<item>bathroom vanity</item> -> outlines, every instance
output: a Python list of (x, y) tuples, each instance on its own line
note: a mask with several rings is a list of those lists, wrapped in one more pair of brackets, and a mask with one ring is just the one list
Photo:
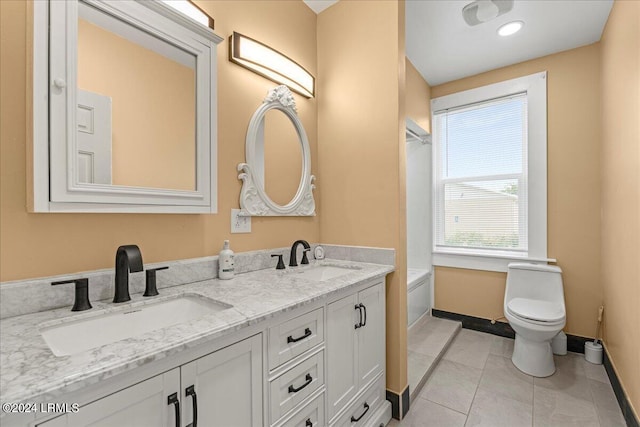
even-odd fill
[[(378, 425), (387, 423), (391, 415), (390, 404), (385, 399), (385, 275), (394, 270), (392, 266), (348, 261), (326, 260), (308, 266), (284, 271), (260, 270), (239, 275), (230, 281), (215, 279), (161, 289), (159, 296), (150, 298), (133, 295), (130, 303), (93, 302), (94, 309), (77, 314), (64, 308), (3, 319), (1, 332), (2, 368), (2, 403), (33, 404), (33, 412), (21, 414), (2, 414), (2, 425), (55, 426), (99, 425), (174, 426), (309, 426)], [(79, 324), (93, 325), (96, 319), (151, 313), (149, 319), (165, 318), (167, 306), (181, 322), (103, 345), (98, 342), (92, 348), (67, 346), (72, 339), (64, 331), (81, 338)], [(123, 325), (94, 331), (99, 337), (119, 333), (131, 335), (137, 324)], [(46, 333), (61, 328), (57, 342)], [(194, 313), (200, 310), (205, 314), (184, 317), (179, 311)], [(49, 403), (63, 404), (46, 412)]]

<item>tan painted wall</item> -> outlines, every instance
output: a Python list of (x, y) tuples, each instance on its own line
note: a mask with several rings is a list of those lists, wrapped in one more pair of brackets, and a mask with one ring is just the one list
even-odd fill
[(430, 107), (431, 91), (430, 87), (408, 58), (405, 58), (406, 68), (406, 116), (412, 119), (426, 131), (431, 133), (431, 111)]
[(640, 415), (640, 262), (640, 164), (640, 2), (628, 1), (615, 1), (601, 41), (602, 58), (602, 194), (602, 278), (605, 305), (604, 328), (605, 345), (627, 395), (635, 410), (636, 416)]
[(78, 88), (110, 97), (112, 101), (112, 184), (117, 185), (190, 190), (195, 190), (195, 70), (128, 40), (83, 19), (79, 19), (78, 30)]
[[(563, 271), (567, 318), (566, 333), (591, 337), (595, 334), (597, 309), (604, 299), (600, 280), (600, 160), (601, 152), (600, 133), (601, 129), (600, 60), (600, 44), (587, 46), (529, 61), (430, 88), (433, 98), (546, 70), (548, 71), (548, 257), (557, 259)], [(449, 268), (435, 268), (435, 308), (485, 318), (503, 317), (503, 302), (506, 274), (477, 271), (459, 271)]]
[(270, 198), (277, 203), (284, 205), (290, 202), (297, 192), (302, 172), (302, 151), (295, 128), (287, 115), (278, 110), (271, 110), (265, 115), (264, 132), (265, 182), (265, 189)]
[[(275, 84), (228, 61), (228, 43), (224, 40), (218, 47), (218, 215), (77, 214), (29, 214), (26, 210), (26, 154), (25, 150), (26, 108), (25, 99), (26, 49), (25, 45), (26, 5), (25, 1), (4, 1), (0, 2), (1, 25), (0, 114), (1, 124), (0, 175), (0, 280), (4, 281), (112, 267), (115, 251), (119, 245), (133, 243), (140, 245), (145, 263), (218, 254), (224, 239), (230, 238), (233, 250), (242, 251), (287, 246), (300, 237), (314, 242), (319, 239), (319, 217), (295, 218), (252, 218), (252, 234), (230, 234), (230, 209), (237, 207), (241, 184), (237, 177), (236, 165), (244, 160), (244, 141), (249, 119), (266, 94)], [(316, 75), (316, 15), (302, 2), (276, 1), (254, 1), (232, 2), (221, 0), (200, 3), (216, 19), (216, 34), (226, 38), (235, 30), (262, 41), (280, 50)], [(312, 154), (312, 172), (317, 172), (317, 125), (316, 100), (295, 95), (299, 114), (309, 137)]]
[(396, 271), (387, 280), (387, 388), (397, 393), (403, 392), (407, 385), (406, 346), (406, 220), (405, 215), (404, 66), (404, 2), (388, 1), (340, 1), (318, 15), (318, 143), (321, 240), (338, 244), (390, 247), (396, 249)]

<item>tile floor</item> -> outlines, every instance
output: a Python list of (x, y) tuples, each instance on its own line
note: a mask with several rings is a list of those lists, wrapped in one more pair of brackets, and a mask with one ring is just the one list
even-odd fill
[(451, 320), (438, 318), (427, 315), (415, 323), (408, 331), (408, 380), (412, 399), (416, 399), (424, 383), (444, 353), (447, 347), (461, 328), (460, 322), (451, 321)]
[(439, 426), (445, 427), (470, 426), (510, 427), (527, 426), (559, 427), (564, 426), (594, 426), (609, 427), (626, 426), (603, 365), (587, 363), (582, 354), (570, 353), (565, 356), (555, 356), (557, 372), (549, 378), (534, 378), (519, 371), (510, 360), (514, 340), (470, 330), (461, 329), (433, 371), (417, 398), (412, 400), (410, 412), (402, 422), (392, 420), (390, 427), (416, 427)]

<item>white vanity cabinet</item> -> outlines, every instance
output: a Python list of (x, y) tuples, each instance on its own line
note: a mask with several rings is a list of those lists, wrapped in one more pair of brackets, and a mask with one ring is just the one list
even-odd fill
[[(209, 427), (262, 426), (262, 335), (255, 335), (186, 364), (80, 407), (78, 413), (71, 413), (37, 425), (44, 427), (79, 427), (84, 426), (101, 427), (124, 426), (147, 427), (184, 427), (194, 422), (194, 395), (187, 395), (188, 388), (193, 387), (197, 401), (197, 416), (199, 425)], [(178, 422), (176, 415), (176, 407), (181, 415)]]
[[(31, 426), (51, 427), (116, 426), (190, 427), (195, 424), (208, 427), (239, 427), (260, 426), (271, 427), (378, 426), (387, 422), (391, 415), (390, 405), (385, 398), (385, 290), (383, 278), (370, 280), (238, 331), (106, 380), (66, 394), (59, 402), (80, 402), (80, 411), (51, 418), (54, 414), (44, 415)], [(26, 425), (17, 420), (13, 423), (8, 425)], [(175, 416), (178, 409), (180, 420)]]
[[(383, 282), (379, 282), (358, 292), (328, 304), (327, 311), (327, 365), (328, 415), (333, 425), (344, 417), (347, 411), (347, 420), (353, 418), (364, 423), (374, 410), (374, 402), (365, 398), (375, 387), (371, 385), (373, 381), (383, 378), (385, 363), (385, 298)], [(376, 397), (376, 406), (379, 393), (384, 394), (384, 380), (373, 393)], [(362, 417), (365, 411), (370, 412)]]
[(168, 398), (172, 395), (178, 396), (180, 389), (180, 369), (176, 368), (168, 372), (154, 377), (81, 407), (78, 412), (61, 416), (37, 425), (44, 427), (63, 427), (90, 426), (100, 427), (123, 426), (152, 427), (173, 427), (177, 425), (174, 404), (168, 405)]
[(186, 394), (189, 387), (193, 387), (197, 400), (198, 425), (207, 427), (262, 426), (262, 340), (260, 334), (222, 349), (182, 366), (181, 371), (183, 422), (185, 426), (193, 422), (194, 398)]

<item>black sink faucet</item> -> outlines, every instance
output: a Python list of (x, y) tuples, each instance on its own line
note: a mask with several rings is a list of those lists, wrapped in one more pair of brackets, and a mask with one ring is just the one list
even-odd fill
[(310, 250), (310, 246), (308, 242), (304, 240), (298, 240), (293, 243), (291, 250), (289, 267), (293, 267), (297, 266), (297, 248), (299, 244), (302, 244), (304, 248), (303, 252), (303, 256), (300, 264), (309, 264), (306, 253)]
[(137, 245), (125, 245), (119, 247), (117, 250), (115, 264), (115, 293), (113, 302), (116, 303), (130, 301), (129, 286), (129, 271), (134, 272), (139, 272), (143, 270), (143, 263), (141, 253)]

